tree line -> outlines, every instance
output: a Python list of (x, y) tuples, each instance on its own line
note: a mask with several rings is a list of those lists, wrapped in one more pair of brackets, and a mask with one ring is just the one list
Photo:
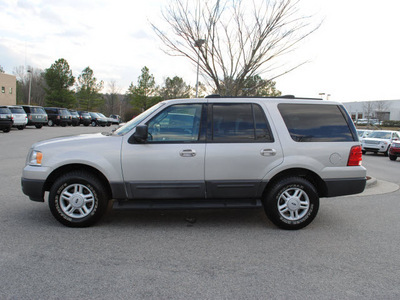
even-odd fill
[[(62, 107), (73, 109), (91, 111), (100, 111), (106, 114), (119, 114), (125, 119), (130, 119), (132, 115), (136, 115), (163, 100), (183, 98), (193, 98), (195, 94), (195, 88), (188, 84), (179, 76), (167, 77), (161, 85), (157, 85), (154, 76), (145, 65), (141, 70), (141, 74), (138, 78), (136, 83), (132, 82), (125, 93), (121, 93), (115, 81), (108, 82), (108, 93), (102, 93), (105, 87), (103, 80), (99, 80), (94, 76), (94, 72), (88, 65), (77, 78), (73, 76), (68, 61), (61, 57), (45, 70), (31, 68), (25, 69), (24, 65), (14, 69), (14, 74), (17, 78), (17, 104), (28, 104), (52, 107)], [(247, 96), (278, 96), (282, 93), (276, 89), (275, 82), (264, 80), (258, 75), (247, 77), (245, 86), (242, 95)], [(199, 97), (206, 97), (208, 88), (205, 84), (199, 82)], [(31, 90), (29, 100), (29, 85)], [(212, 93), (219, 92), (211, 89)]]

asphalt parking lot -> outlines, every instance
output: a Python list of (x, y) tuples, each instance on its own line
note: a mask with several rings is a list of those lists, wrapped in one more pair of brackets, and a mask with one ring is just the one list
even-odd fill
[[(78, 229), (64, 227), (53, 218), (46, 203), (31, 202), (21, 191), (20, 178), (26, 155), (33, 142), (58, 136), (109, 131), (114, 127), (58, 127), (37, 129), (33, 127), (20, 131), (14, 129), (9, 133), (0, 133), (1, 192), (0, 203), (0, 299), (233, 299), (400, 299), (400, 293), (400, 198), (399, 185), (400, 161), (391, 162), (385, 157), (365, 156), (364, 161), (370, 175), (378, 181), (361, 195), (322, 199), (318, 215), (311, 225), (299, 231), (286, 231), (275, 228), (260, 209), (240, 210), (156, 211), (111, 211), (94, 227)], [(391, 170), (381, 170), (383, 165)]]

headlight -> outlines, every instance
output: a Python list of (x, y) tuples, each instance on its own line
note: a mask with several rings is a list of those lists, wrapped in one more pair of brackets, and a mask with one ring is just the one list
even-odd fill
[(29, 161), (29, 165), (36, 166), (41, 166), (43, 156), (42, 152), (34, 150), (33, 150), (30, 156)]

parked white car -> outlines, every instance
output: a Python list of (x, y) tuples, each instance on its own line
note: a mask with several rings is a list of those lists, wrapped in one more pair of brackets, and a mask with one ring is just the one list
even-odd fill
[(19, 129), (19, 130), (23, 130), (26, 126), (28, 122), (28, 120), (27, 115), (22, 106), (8, 106), (8, 107), (12, 113), (13, 119), (13, 127), (15, 127)]
[(377, 130), (369, 134), (368, 137), (362, 140), (362, 153), (365, 154), (366, 152), (383, 153), (387, 156), (389, 148), (393, 141), (400, 140), (400, 131), (391, 131)]

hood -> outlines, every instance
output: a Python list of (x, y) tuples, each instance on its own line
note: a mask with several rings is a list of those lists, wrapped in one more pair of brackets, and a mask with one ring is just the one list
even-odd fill
[(104, 141), (104, 139), (109, 138), (110, 138), (110, 136), (100, 133), (96, 133), (92, 134), (84, 134), (72, 136), (59, 137), (42, 141), (36, 143), (32, 146), (33, 148), (52, 147), (62, 146), (62, 145), (66, 144), (70, 145), (75, 143), (83, 145), (90, 144), (95, 144), (98, 140)]

